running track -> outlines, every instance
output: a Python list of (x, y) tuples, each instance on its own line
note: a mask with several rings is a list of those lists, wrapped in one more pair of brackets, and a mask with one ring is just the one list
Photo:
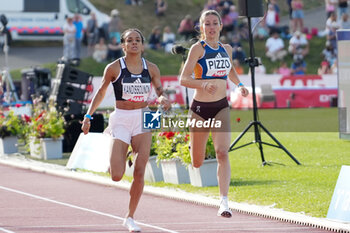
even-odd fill
[[(91, 183), (8, 166), (0, 165), (0, 232), (11, 233), (50, 233), (54, 232), (67, 233), (107, 233), (128, 232), (122, 225), (122, 221), (127, 209), (128, 197), (128, 191), (119, 188)], [(226, 219), (216, 216), (217, 208), (215, 208), (143, 194), (135, 218), (144, 232), (250, 232), (261, 232), (265, 233), (270, 232), (303, 232), (314, 233), (327, 231), (310, 227), (293, 224), (235, 212), (232, 218)]]

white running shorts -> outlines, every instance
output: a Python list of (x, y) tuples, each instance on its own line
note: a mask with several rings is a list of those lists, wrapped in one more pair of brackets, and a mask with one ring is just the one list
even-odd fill
[[(110, 114), (108, 126), (105, 131), (105, 133), (112, 135), (112, 139), (118, 139), (130, 145), (132, 137), (143, 133), (150, 132), (152, 131), (143, 128), (143, 109), (128, 110), (118, 109), (117, 108)], [(144, 108), (147, 109), (149, 108)]]

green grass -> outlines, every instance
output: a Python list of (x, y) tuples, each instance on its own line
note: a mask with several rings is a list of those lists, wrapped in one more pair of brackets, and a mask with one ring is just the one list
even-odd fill
[[(275, 208), (280, 208), (294, 212), (304, 212), (308, 215), (319, 217), (324, 217), (326, 216), (341, 165), (350, 163), (348, 152), (350, 148), (350, 142), (339, 140), (337, 133), (276, 133), (275, 135), (280, 142), (302, 163), (301, 167), (295, 164), (284, 151), (271, 147), (265, 146), (264, 149), (266, 160), (274, 162), (272, 166), (260, 166), (261, 162), (259, 150), (253, 146), (243, 148), (233, 152), (230, 155), (232, 170), (232, 176), (233, 184), (230, 189), (232, 199), (241, 202), (245, 202), (264, 205), (275, 205)], [(248, 141), (253, 139), (253, 134), (243, 140)], [(278, 165), (280, 163), (285, 165)]]
[[(258, 118), (269, 131), (274, 132), (338, 132), (338, 108), (300, 108), (298, 109), (259, 109), (258, 114)], [(231, 131), (240, 132), (253, 120), (253, 110), (231, 110)], [(241, 121), (237, 122), (238, 117)]]
[(61, 159), (57, 159), (47, 160), (39, 159), (32, 157), (30, 157), (34, 160), (35, 160), (47, 163), (60, 165), (65, 166), (66, 166), (67, 163), (70, 157), (70, 153), (63, 153), (63, 157)]

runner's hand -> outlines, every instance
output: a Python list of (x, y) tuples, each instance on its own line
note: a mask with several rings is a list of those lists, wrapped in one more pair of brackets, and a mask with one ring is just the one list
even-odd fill
[(205, 86), (204, 90), (208, 92), (209, 94), (214, 95), (216, 93), (217, 89), (218, 88), (216, 84), (210, 83), (209, 83), (206, 85)]
[(248, 89), (243, 86), (239, 87), (242, 97), (243, 96), (244, 97), (248, 96), (249, 92)]
[(158, 99), (159, 102), (162, 106), (165, 111), (168, 111), (170, 109), (171, 105), (170, 101), (166, 98), (168, 97), (166, 97), (162, 95), (162, 97), (161, 95)]
[(85, 135), (88, 134), (91, 124), (90, 120), (86, 118), (84, 118), (84, 120), (80, 123), (82, 123), (82, 127), (81, 128), (83, 132)]

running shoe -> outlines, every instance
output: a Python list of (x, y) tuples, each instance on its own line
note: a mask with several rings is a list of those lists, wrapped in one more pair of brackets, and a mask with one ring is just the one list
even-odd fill
[(131, 217), (127, 217), (129, 218), (124, 219), (123, 226), (125, 226), (129, 231), (130, 232), (141, 232), (141, 228), (137, 225)]
[(222, 199), (220, 205), (217, 215), (218, 216), (220, 216), (228, 218), (232, 217), (232, 212), (230, 208), (229, 209), (227, 199)]

